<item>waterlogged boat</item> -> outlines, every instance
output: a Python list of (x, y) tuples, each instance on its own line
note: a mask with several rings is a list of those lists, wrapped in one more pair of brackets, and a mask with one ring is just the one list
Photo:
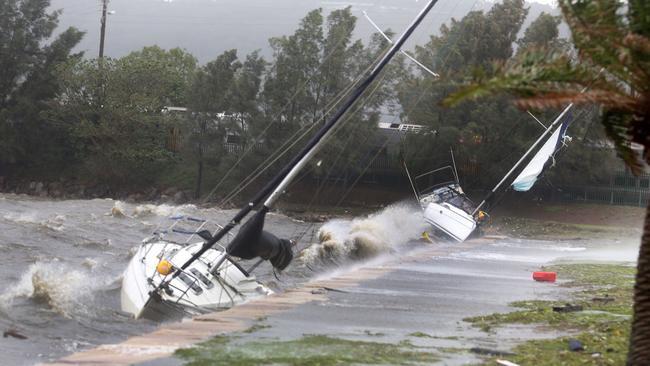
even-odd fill
[[(161, 320), (172, 317), (180, 317), (225, 309), (254, 297), (274, 293), (258, 281), (235, 260), (226, 256), (225, 247), (220, 245), (208, 250), (166, 285), (165, 290), (152, 295), (151, 291), (166, 281), (174, 270), (179, 268), (201, 249), (204, 243), (211, 235), (205, 228), (207, 224), (206, 220), (185, 216), (170, 217), (172, 223), (167, 229), (155, 231), (152, 236), (143, 240), (129, 264), (124, 274), (121, 292), (121, 304), (122, 310), (131, 314), (136, 318), (142, 317), (157, 320)], [(157, 296), (156, 301), (150, 302), (150, 306), (146, 306), (151, 296)]]
[(467, 239), (477, 227), (477, 222), (472, 213), (476, 206), (464, 193), (459, 183), (455, 168), (451, 166), (446, 166), (415, 177), (412, 181), (416, 197), (422, 209), (425, 221), (431, 225), (439, 232), (457, 241), (461, 242)]
[[(554, 156), (571, 138), (565, 134), (571, 119), (566, 116), (574, 104), (569, 104), (545, 131), (531, 146), (522, 157), (477, 206), (464, 193), (459, 182), (452, 151), (452, 166), (446, 166), (420, 175), (412, 178), (405, 163), (405, 168), (417, 199), (423, 210), (423, 216), (426, 222), (430, 224), (440, 236), (462, 242), (475, 233), (488, 215), (485, 208), (486, 204), (494, 202), (494, 197), (509, 187), (520, 192), (527, 191), (531, 188), (549, 164), (554, 164)], [(527, 165), (522, 170), (520, 166), (527, 161)], [(520, 172), (513, 180), (512, 177), (516, 172)], [(531, 157), (533, 151), (537, 151), (535, 155)], [(537, 147), (544, 142), (540, 148)]]
[[(289, 240), (278, 238), (263, 229), (265, 217), (288, 186), (320, 149), (347, 112), (372, 84), (433, 7), (438, 0), (430, 0), (412, 23), (392, 46), (374, 65), (367, 75), (357, 83), (337, 109), (299, 152), (224, 226), (219, 228), (214, 235), (200, 228), (190, 233), (204, 240), (189, 244), (171, 241), (167, 237), (155, 236), (143, 242), (125, 271), (122, 287), (122, 309), (138, 318), (142, 317), (161, 319), (177, 315), (195, 314), (229, 307), (250, 297), (252, 293), (266, 294), (271, 293), (268, 289), (253, 279), (238, 264), (237, 259), (252, 259), (269, 260), (275, 269), (284, 270), (293, 258), (292, 245)], [(231, 230), (255, 210), (255, 214), (244, 224), (233, 238), (228, 237)]]

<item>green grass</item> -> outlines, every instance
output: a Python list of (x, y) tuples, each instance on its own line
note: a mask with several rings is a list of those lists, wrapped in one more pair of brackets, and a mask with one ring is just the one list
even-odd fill
[[(528, 341), (514, 348), (513, 352), (518, 355), (506, 357), (508, 360), (521, 365), (555, 366), (560, 365), (572, 366), (577, 365), (610, 365), (615, 366), (624, 365), (627, 352), (627, 345), (629, 337), (629, 321), (595, 321), (590, 327), (590, 331), (585, 331), (575, 336), (565, 337), (548, 340)], [(568, 350), (569, 339), (579, 339), (586, 349), (581, 352), (572, 352)], [(488, 365), (494, 365), (494, 358), (484, 363)], [(600, 353), (599, 357), (594, 357), (593, 353)]]
[[(518, 346), (513, 350), (517, 355), (506, 358), (510, 361), (523, 365), (568, 365), (621, 365), (625, 363), (632, 310), (632, 294), (634, 282), (635, 268), (629, 266), (605, 264), (566, 264), (545, 267), (544, 270), (557, 272), (560, 279), (571, 279), (561, 286), (575, 287), (571, 304), (583, 305), (584, 311), (565, 313), (552, 312), (552, 307), (566, 304), (559, 301), (521, 301), (510, 304), (520, 310), (510, 313), (501, 313), (464, 319), (484, 331), (491, 332), (497, 327), (507, 324), (538, 324), (555, 329), (573, 333), (577, 335), (548, 340), (528, 341)], [(569, 352), (567, 341), (571, 338), (580, 340), (586, 348), (584, 352)], [(494, 365), (495, 358), (486, 359), (485, 365)], [(601, 353), (597, 358), (592, 353)]]
[(439, 359), (435, 354), (416, 349), (408, 341), (397, 344), (346, 340), (320, 335), (309, 335), (296, 340), (284, 341), (268, 341), (234, 342), (235, 338), (219, 337), (193, 348), (179, 350), (174, 354), (186, 361), (189, 366), (215, 365), (248, 366), (261, 365), (322, 366), (356, 364), (365, 365), (412, 365), (429, 364)]

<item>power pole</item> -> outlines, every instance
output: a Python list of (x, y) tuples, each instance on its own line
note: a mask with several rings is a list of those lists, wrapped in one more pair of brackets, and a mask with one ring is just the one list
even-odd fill
[(102, 59), (104, 55), (104, 51), (105, 31), (106, 26), (107, 8), (108, 0), (102, 0), (102, 11), (101, 24), (100, 39), (99, 54), (99, 58)]

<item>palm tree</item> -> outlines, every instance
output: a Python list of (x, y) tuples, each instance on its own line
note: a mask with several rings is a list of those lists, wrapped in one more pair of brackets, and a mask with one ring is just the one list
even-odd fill
[[(541, 49), (529, 50), (505, 65), (501, 65), (494, 76), (475, 76), (473, 82), (448, 98), (444, 103), (453, 104), (468, 98), (475, 98), (498, 92), (507, 92), (517, 96), (515, 103), (521, 107), (535, 109), (560, 107), (569, 103), (601, 105), (602, 122), (608, 135), (614, 143), (618, 153), (633, 172), (638, 173), (643, 169), (643, 160), (650, 165), (650, 0), (559, 0), (559, 6), (571, 31), (576, 53), (555, 53)], [(650, 205), (647, 210), (639, 256), (634, 295), (634, 312), (627, 365), (650, 365)], [(644, 147), (643, 153), (639, 155), (637, 147)]]

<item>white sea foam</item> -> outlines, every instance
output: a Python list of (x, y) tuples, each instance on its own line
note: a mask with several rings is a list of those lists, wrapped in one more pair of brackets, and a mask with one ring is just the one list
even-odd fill
[(10, 287), (0, 295), (0, 306), (7, 308), (18, 298), (23, 297), (46, 303), (54, 311), (66, 317), (71, 317), (76, 314), (83, 314), (88, 312), (88, 299), (94, 289), (102, 285), (102, 281), (90, 278), (88, 273), (73, 269), (57, 260), (46, 262), (38, 262), (31, 265), (16, 284)]
[(25, 212), (27, 213), (11, 214), (5, 214), (2, 219), (13, 222), (17, 224), (24, 224), (37, 225), (51, 230), (58, 231), (63, 231), (64, 227), (64, 223), (66, 219), (66, 215), (56, 215), (52, 217), (42, 220), (44, 219), (39, 218), (36, 212)]
[(179, 214), (196, 209), (196, 205), (189, 204), (177, 206), (165, 204), (156, 205), (154, 204), (144, 204), (135, 206), (130, 214), (128, 212), (127, 204), (121, 201), (115, 201), (115, 202), (109, 213), (106, 213), (107, 216), (132, 218), (133, 217), (139, 218), (151, 216), (158, 216), (165, 217)]
[(318, 234), (319, 242), (302, 251), (300, 256), (304, 262), (309, 263), (332, 260), (345, 259), (361, 259), (370, 258), (389, 251), (406, 243), (410, 240), (417, 238), (426, 227), (419, 210), (415, 207), (403, 204), (396, 204), (388, 207), (379, 212), (366, 217), (349, 220), (339, 219), (329, 221), (321, 227)]
[(171, 205), (165, 204), (157, 205), (151, 204), (137, 205), (133, 211), (133, 216), (136, 217), (150, 216), (152, 215), (165, 217), (182, 213), (187, 211), (196, 209), (196, 206), (189, 204), (178, 206)]
[(82, 265), (92, 270), (93, 269), (97, 266), (98, 263), (97, 260), (96, 260), (92, 258), (85, 258), (82, 263)]
[(107, 213), (106, 215), (120, 218), (124, 217), (128, 217), (124, 203), (120, 201), (116, 201), (111, 209), (110, 213)]
[(56, 215), (56, 216), (52, 218), (48, 218), (39, 224), (49, 229), (57, 231), (63, 231), (64, 227), (64, 223), (66, 219), (67, 218), (63, 215)]

